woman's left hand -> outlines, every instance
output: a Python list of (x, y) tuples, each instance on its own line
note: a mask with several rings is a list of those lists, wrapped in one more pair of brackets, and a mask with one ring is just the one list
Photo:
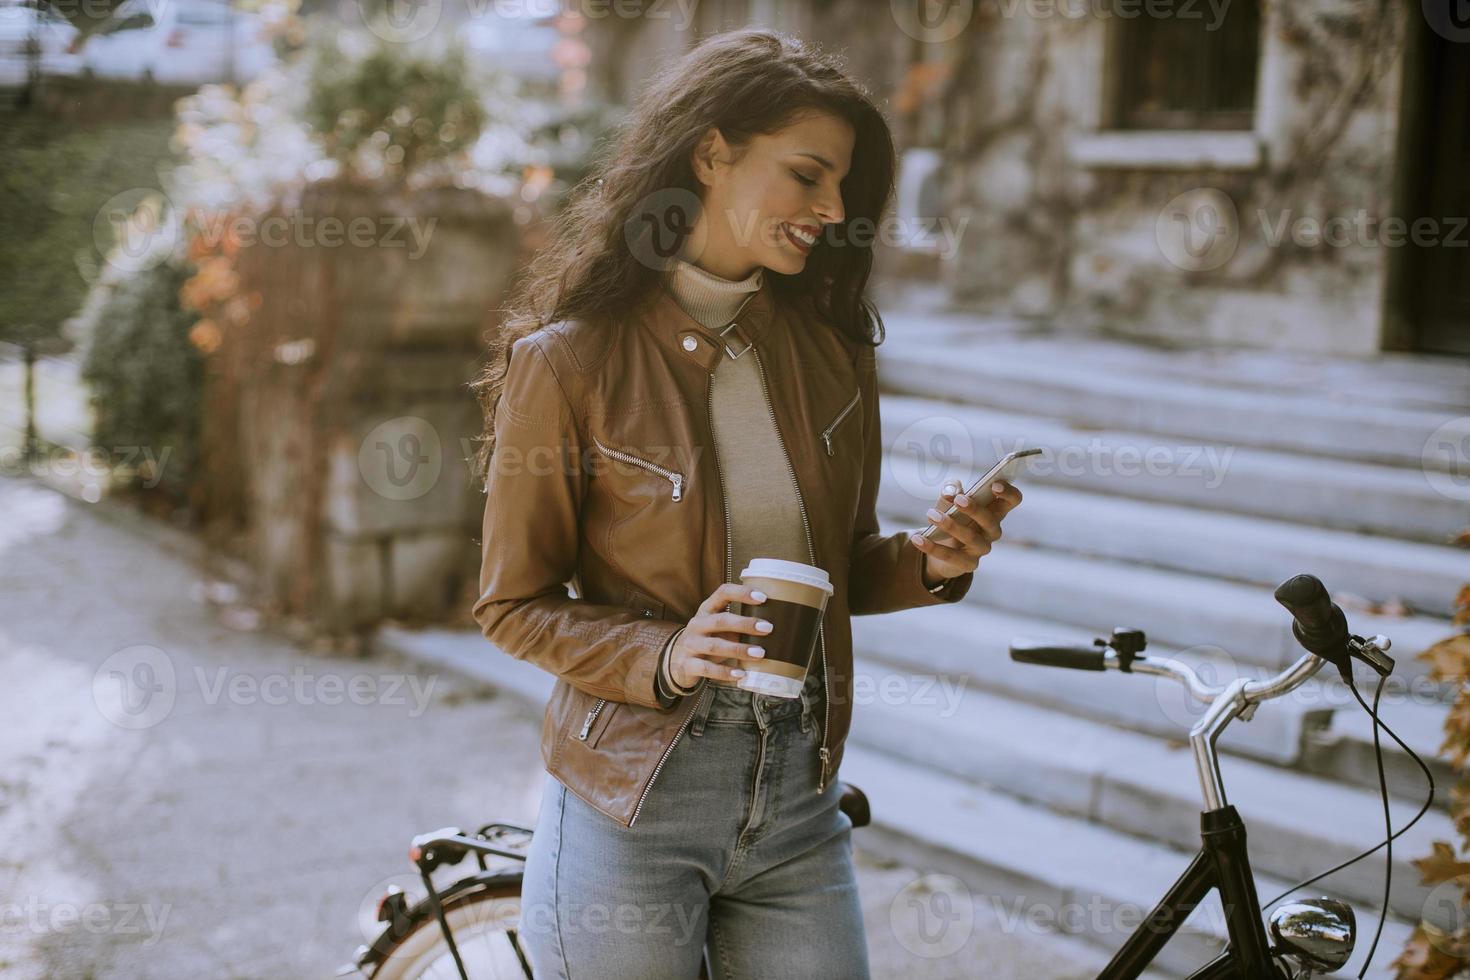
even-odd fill
[[(955, 496), (961, 488), (954, 484), (947, 485), (936, 506), (928, 512), (929, 524), (935, 524), (955, 541), (948, 544), (939, 543), (916, 532), (910, 535), (910, 539), (925, 555), (924, 579), (927, 586), (933, 586), (943, 579), (955, 577), (975, 570), (981, 557), (990, 552), (993, 542), (1001, 537), (1001, 522), (1008, 513), (1021, 503), (1022, 493), (1006, 481), (998, 481), (992, 485), (994, 499), (984, 506), (963, 494)], [(944, 511), (953, 501), (959, 508), (953, 516), (944, 516)]]

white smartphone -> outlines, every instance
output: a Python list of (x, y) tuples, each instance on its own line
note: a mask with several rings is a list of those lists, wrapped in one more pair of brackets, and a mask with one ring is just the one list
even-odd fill
[[(963, 493), (973, 501), (985, 506), (995, 498), (990, 485), (996, 481), (1013, 482), (1015, 476), (1025, 465), (1026, 460), (1044, 452), (1040, 447), (1010, 452), (998, 461)], [(922, 532), (922, 536), (943, 544), (952, 544), (955, 539), (932, 523)], [(961, 508), (953, 502), (944, 513), (951, 517)]]

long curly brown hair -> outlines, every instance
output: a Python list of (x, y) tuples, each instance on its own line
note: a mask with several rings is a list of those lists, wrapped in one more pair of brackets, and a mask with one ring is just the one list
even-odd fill
[(592, 167), (552, 222), (547, 243), (515, 281), (485, 365), (470, 385), (483, 409), (484, 427), (471, 465), (483, 481), (494, 449), (494, 420), (513, 342), (547, 325), (575, 318), (603, 318), (614, 324), (656, 287), (663, 270), (646, 259), (655, 244), (658, 256), (678, 255), (688, 234), (666, 215), (649, 215), (650, 206), (680, 198), (680, 191), (703, 198), (703, 186), (694, 175), (690, 156), (709, 128), (717, 127), (737, 154), (757, 135), (772, 135), (806, 112), (825, 112), (849, 122), (856, 133), (850, 168), (841, 185), (845, 217), (835, 230), (841, 247), (816, 248), (799, 274), (788, 276), (765, 270), (765, 278), (779, 298), (804, 303), (857, 342), (875, 345), (883, 341), (882, 319), (863, 295), (872, 267), (871, 241), (893, 191), (896, 158), (890, 128), (863, 87), (848, 77), (837, 58), (798, 38), (766, 29), (742, 29), (711, 35), (656, 75), (618, 129), (613, 153)]

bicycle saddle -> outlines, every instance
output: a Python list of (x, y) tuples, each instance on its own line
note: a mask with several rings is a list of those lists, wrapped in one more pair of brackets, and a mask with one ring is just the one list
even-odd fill
[(840, 810), (847, 815), (855, 828), (865, 826), (870, 823), (870, 808), (866, 795), (857, 787), (844, 781), (841, 785)]

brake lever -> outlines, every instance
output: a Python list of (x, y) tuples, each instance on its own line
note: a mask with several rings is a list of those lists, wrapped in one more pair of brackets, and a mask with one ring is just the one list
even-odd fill
[(1357, 635), (1351, 635), (1348, 646), (1350, 654), (1369, 666), (1382, 677), (1390, 676), (1395, 666), (1395, 660), (1383, 652), (1391, 647), (1391, 641), (1386, 635), (1379, 634), (1367, 639)]

